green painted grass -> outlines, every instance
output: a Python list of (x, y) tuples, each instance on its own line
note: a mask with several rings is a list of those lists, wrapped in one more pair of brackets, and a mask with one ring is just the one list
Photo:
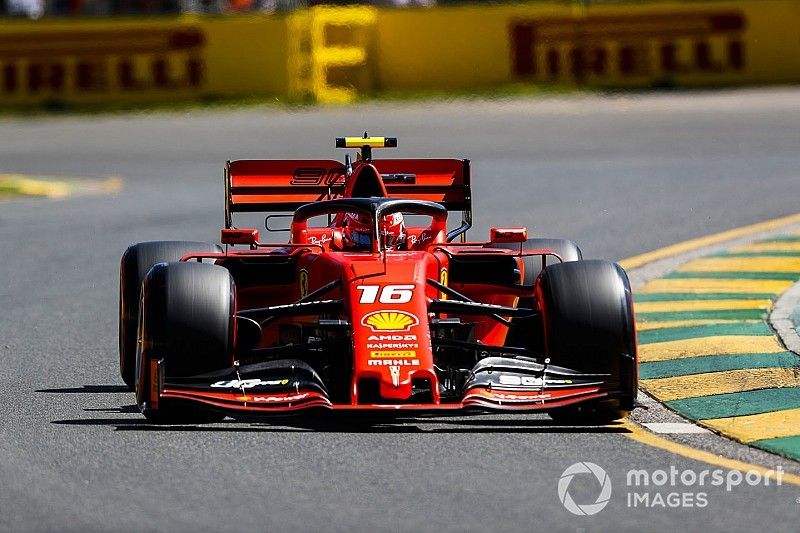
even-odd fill
[(687, 327), (682, 327), (658, 329), (650, 330), (639, 332), (637, 334), (639, 344), (644, 344), (660, 342), (726, 335), (758, 335), (771, 336), (774, 334), (770, 327), (764, 322), (753, 323), (741, 322), (742, 323), (717, 324)]
[(690, 292), (686, 293), (674, 293), (663, 292), (659, 293), (643, 293), (634, 295), (634, 302), (672, 301), (699, 300), (739, 300), (762, 299), (769, 299), (771, 300), (775, 298), (775, 294), (771, 293), (694, 293)]
[(761, 244), (773, 242), (800, 242), (800, 235), (788, 235), (784, 236), (780, 236), (756, 242), (755, 244)]
[(672, 272), (661, 279), (739, 279), (762, 280), (786, 280), (793, 281), (800, 278), (800, 272), (795, 273), (779, 272), (747, 272), (743, 271), (735, 272)]
[(8, 181), (0, 180), (0, 198), (5, 198), (12, 197), (23, 196), (19, 186), (15, 183), (10, 182)]
[[(783, 456), (791, 458), (795, 460), (800, 460), (800, 435), (794, 436), (766, 439), (751, 442), (752, 445)], [(800, 432), (800, 427), (797, 431)]]
[[(759, 322), (744, 322), (649, 330), (638, 333), (639, 344), (728, 335), (775, 335), (764, 319), (768, 312), (758, 309), (732, 309), (728, 310), (710, 310), (637, 313), (637, 319), (646, 322), (695, 320), (759, 320)], [(800, 387), (773, 388), (669, 401), (664, 404), (689, 418), (698, 420), (751, 415), (789, 409), (800, 408)], [(800, 358), (794, 353), (788, 351), (777, 353), (761, 353), (730, 355), (713, 355), (640, 363), (639, 376), (642, 380), (735, 370), (770, 368), (800, 368)], [(739, 293), (733, 294), (718, 293), (702, 294), (688, 292), (635, 294), (635, 302), (681, 301), (694, 300), (745, 300), (764, 299), (772, 301), (776, 296), (770, 293), (750, 294)], [(754, 272), (750, 271), (728, 272), (691, 272), (673, 272), (663, 277), (670, 279), (711, 279), (774, 280), (798, 281), (800, 272)], [(800, 427), (796, 436), (762, 440), (750, 443), (755, 446), (800, 461)], [(705, 257), (800, 257), (800, 251), (738, 252), (723, 251)], [(800, 242), (800, 236), (783, 236), (758, 242)]]
[(664, 402), (667, 406), (684, 415), (697, 420), (743, 416), (796, 408), (800, 408), (800, 388), (795, 387), (781, 388), (764, 389), (742, 392), (721, 394), (695, 398), (690, 398)]
[(800, 359), (794, 353), (787, 351), (775, 353), (759, 353), (735, 355), (716, 355), (686, 358), (665, 361), (645, 362), (639, 364), (639, 379), (651, 379), (723, 371), (753, 368), (782, 368), (800, 367)]
[(706, 257), (722, 258), (749, 257), (800, 257), (800, 251), (767, 251), (763, 252), (723, 252), (710, 255)]
[(709, 310), (687, 311), (653, 312), (648, 312), (636, 313), (637, 321), (653, 322), (668, 321), (691, 320), (710, 320), (714, 319), (727, 320), (759, 320), (766, 317), (767, 311), (759, 309), (733, 309), (731, 310)]

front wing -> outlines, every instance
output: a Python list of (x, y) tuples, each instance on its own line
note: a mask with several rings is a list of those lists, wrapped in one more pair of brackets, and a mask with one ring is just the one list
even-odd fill
[(313, 409), (345, 411), (440, 411), (475, 410), (513, 412), (545, 411), (569, 405), (615, 397), (619, 391), (618, 385), (608, 381), (609, 376), (601, 374), (581, 374), (562, 368), (525, 362), (526, 369), (499, 364), (505, 358), (493, 357), (485, 360), (477, 366), (471, 377), (464, 385), (460, 400), (438, 403), (334, 403), (322, 383), (301, 374), (268, 375), (256, 368), (243, 367), (239, 369), (165, 381), (162, 361), (151, 361), (151, 385), (148, 401), (153, 408), (163, 401), (178, 400), (195, 402), (208, 408), (233, 414), (284, 414)]

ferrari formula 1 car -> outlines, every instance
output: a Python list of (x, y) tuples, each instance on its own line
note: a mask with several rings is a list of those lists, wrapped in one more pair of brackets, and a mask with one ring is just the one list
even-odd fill
[[(491, 228), (488, 242), (466, 241), (472, 218), (469, 160), (450, 159), (372, 159), (373, 148), (396, 146), (396, 138), (366, 137), (337, 138), (337, 147), (361, 149), (354, 162), (347, 153), (343, 164), (332, 160), (243, 160), (227, 162), (225, 173), (225, 227), (221, 234), (221, 245), (192, 242), (145, 242), (130, 246), (122, 257), (120, 277), (120, 367), (122, 378), (135, 392), (139, 408), (148, 419), (159, 422), (220, 420), (226, 415), (264, 415), (327, 410), (418, 412), (487, 410), (513, 412), (544, 411), (556, 419), (587, 424), (623, 418), (633, 407), (637, 393), (637, 352), (630, 285), (621, 266), (604, 260), (583, 260), (579, 248), (569, 240), (530, 238), (522, 227)], [(282, 217), (290, 218), (288, 243), (261, 243), (258, 230), (234, 227), (232, 218), (244, 212), (265, 212), (267, 231)], [(448, 228), (448, 213), (461, 211), (461, 224)]]

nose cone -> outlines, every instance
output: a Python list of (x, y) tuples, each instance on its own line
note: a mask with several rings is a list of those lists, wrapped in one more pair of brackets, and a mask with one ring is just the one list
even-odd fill
[(387, 253), (385, 272), (378, 276), (360, 277), (356, 276), (349, 283), (349, 299), (353, 332), (354, 374), (353, 391), (354, 401), (361, 402), (365, 400), (359, 393), (359, 388), (368, 387), (378, 392), (380, 398), (373, 401), (401, 402), (412, 397), (412, 382), (418, 379), (429, 379), (432, 387), (437, 383), (433, 367), (433, 360), (427, 311), (426, 252), (391, 252)]

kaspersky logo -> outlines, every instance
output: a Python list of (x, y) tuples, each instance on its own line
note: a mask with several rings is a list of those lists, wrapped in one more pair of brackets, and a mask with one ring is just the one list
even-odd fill
[(362, 325), (368, 327), (374, 332), (409, 331), (411, 327), (418, 325), (419, 321), (413, 314), (404, 311), (396, 310), (388, 310), (384, 311), (375, 311), (363, 316), (361, 322)]

